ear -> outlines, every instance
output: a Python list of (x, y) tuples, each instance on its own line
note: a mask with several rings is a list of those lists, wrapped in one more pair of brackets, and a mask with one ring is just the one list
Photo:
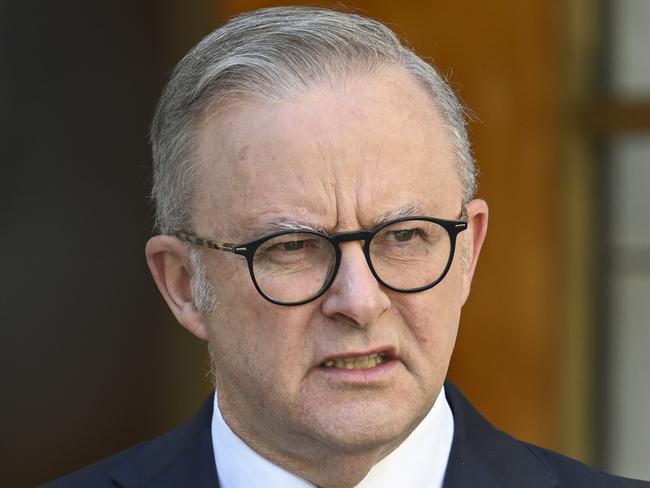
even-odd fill
[(465, 244), (468, 248), (463, 252), (467, 252), (467, 265), (464, 271), (463, 282), (463, 305), (469, 296), (471, 284), (478, 260), (487, 231), (488, 225), (488, 208), (487, 204), (484, 200), (476, 199), (469, 202), (466, 206), (468, 217), (468, 235), (465, 239)]
[(159, 290), (172, 312), (180, 323), (195, 336), (203, 340), (208, 341), (207, 327), (202, 313), (197, 310), (192, 299), (190, 283), (191, 279), (191, 269), (187, 255), (187, 249), (186, 244), (176, 237), (164, 235), (151, 237), (146, 246), (146, 259), (154, 280)]

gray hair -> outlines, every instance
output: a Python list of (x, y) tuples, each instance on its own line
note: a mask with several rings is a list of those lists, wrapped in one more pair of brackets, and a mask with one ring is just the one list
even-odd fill
[(207, 276), (207, 268), (201, 257), (199, 250), (190, 246), (188, 256), (192, 271), (192, 275), (190, 283), (191, 295), (194, 303), (194, 307), (199, 311), (203, 313), (210, 313), (215, 310), (217, 298), (214, 286)]
[(207, 36), (178, 63), (159, 101), (151, 129), (151, 141), (153, 157), (153, 185), (152, 198), (155, 205), (155, 224), (160, 233), (171, 234), (190, 227), (194, 185), (196, 141), (202, 116), (215, 106), (252, 97), (276, 100), (289, 98), (322, 82), (334, 83), (350, 73), (370, 73), (389, 65), (402, 67), (413, 76), (430, 95), (448, 130), (455, 147), (459, 180), (462, 185), (464, 203), (472, 199), (476, 189), (476, 171), (466, 127), (464, 107), (445, 80), (436, 69), (403, 45), (395, 34), (381, 22), (359, 15), (311, 7), (279, 7), (259, 10), (240, 15)]

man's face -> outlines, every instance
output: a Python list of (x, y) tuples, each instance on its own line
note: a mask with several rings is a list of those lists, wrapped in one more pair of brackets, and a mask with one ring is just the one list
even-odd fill
[[(359, 242), (343, 242), (340, 268), (332, 287), (319, 299), (301, 306), (279, 306), (268, 302), (254, 289), (245, 259), (229, 253), (202, 250), (210, 281), (216, 286), (217, 310), (205, 317), (222, 414), (234, 431), (261, 451), (295, 452), (317, 445), (344, 452), (381, 448), (402, 440), (432, 406), (444, 380), (456, 336), (460, 313), (469, 285), (459, 248), (448, 276), (434, 288), (420, 293), (399, 293), (385, 289), (372, 277)], [(380, 217), (416, 206), (419, 214), (449, 219), (461, 218), (461, 190), (451, 141), (429, 97), (406, 73), (389, 68), (373, 75), (347, 78), (334, 87), (322, 86), (280, 103), (255, 101), (225, 108), (205, 120), (199, 143), (198, 197), (193, 231), (206, 238), (238, 243), (262, 237), (274, 223), (288, 221), (324, 229), (330, 233), (372, 228)], [(374, 368), (349, 370), (323, 367), (326, 359), (364, 356), (379, 352), (387, 353), (389, 361)]]

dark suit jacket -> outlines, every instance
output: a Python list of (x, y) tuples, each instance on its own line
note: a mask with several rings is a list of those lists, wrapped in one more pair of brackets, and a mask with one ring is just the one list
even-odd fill
[[(453, 442), (444, 482), (444, 488), (540, 488), (561, 487), (576, 488), (629, 487), (650, 488), (650, 482), (629, 480), (605, 474), (569, 458), (517, 440), (491, 426), (469, 403), (450, 382), (445, 385), (447, 398), (453, 412), (455, 428)], [(146, 442), (44, 486), (48, 488), (183, 488), (214, 488), (219, 487), (211, 439), (212, 397), (191, 421), (178, 429), (151, 441)]]

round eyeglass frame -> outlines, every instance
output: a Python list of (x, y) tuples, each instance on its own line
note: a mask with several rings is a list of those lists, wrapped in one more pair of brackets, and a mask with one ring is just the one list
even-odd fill
[[(458, 234), (467, 229), (469, 223), (465, 220), (450, 220), (424, 216), (410, 216), (396, 219), (383, 223), (369, 231), (362, 230), (341, 232), (331, 235), (311, 230), (289, 230), (276, 232), (248, 242), (236, 244), (207, 240), (190, 233), (182, 231), (175, 234), (178, 238), (186, 242), (212, 249), (225, 251), (244, 256), (247, 260), (249, 273), (256, 289), (263, 298), (272, 303), (283, 306), (296, 306), (306, 304), (319, 298), (330, 288), (337, 275), (341, 260), (341, 254), (340, 243), (360, 240), (364, 241), (363, 252), (370, 270), (377, 281), (383, 286), (391, 290), (402, 293), (415, 293), (427, 290), (434, 287), (444, 279), (450, 269), (455, 253), (456, 242)], [(253, 266), (255, 253), (262, 244), (271, 239), (284, 235), (296, 234), (296, 233), (319, 236), (329, 242), (334, 250), (335, 262), (324, 284), (316, 294), (300, 301), (292, 302), (285, 302), (274, 299), (265, 294), (256, 280)], [(431, 283), (420, 287), (405, 289), (394, 287), (384, 282), (375, 270), (370, 253), (370, 245), (373, 237), (383, 229), (396, 223), (415, 220), (421, 220), (438, 224), (446, 230), (450, 241), (450, 250), (448, 260), (440, 276)]]

